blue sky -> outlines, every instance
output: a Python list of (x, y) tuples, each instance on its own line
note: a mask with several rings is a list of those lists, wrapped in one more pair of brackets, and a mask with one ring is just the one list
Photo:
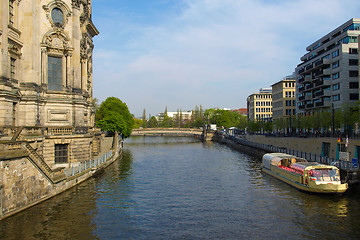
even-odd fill
[(235, 109), (245, 107), (247, 96), (280, 80), (285, 76), (292, 74), (301, 57), (306, 53), (305, 48), (312, 43), (335, 28), (352, 18), (360, 18), (360, 0), (355, 0), (92, 0), (92, 20), (100, 32), (94, 39), (94, 96), (102, 101), (111, 96), (118, 97), (127, 104), (131, 113), (140, 118), (145, 108), (147, 114), (156, 115), (167, 107), (168, 111), (191, 110), (200, 105), (205, 109), (214, 107)]

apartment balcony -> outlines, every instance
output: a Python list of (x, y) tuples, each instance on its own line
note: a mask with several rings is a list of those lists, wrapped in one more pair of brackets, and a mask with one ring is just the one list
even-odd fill
[(310, 103), (312, 104), (308, 104), (307, 103), (306, 108), (313, 108), (314, 107), (314, 103)]
[(311, 100), (312, 99), (312, 95), (310, 93), (309, 95), (305, 95), (305, 100)]
[(314, 95), (316, 96), (314, 97), (317, 97), (321, 96), (325, 93), (322, 91), (318, 91), (317, 92), (316, 91)]
[(298, 83), (302, 83), (306, 80), (304, 79), (306, 78), (302, 77), (298, 79)]
[(311, 84), (307, 84), (305, 88), (307, 89), (305, 90), (308, 90), (314, 87), (314, 85), (312, 82)]
[(319, 71), (316, 73), (314, 75), (315, 78), (320, 77), (326, 75), (330, 75), (331, 74), (331, 70), (329, 69), (324, 69), (320, 71)]
[(318, 80), (314, 82), (316, 88), (317, 87), (323, 85), (323, 81), (322, 80)]
[(315, 103), (315, 106), (318, 107), (327, 107), (327, 108), (331, 106), (331, 102), (329, 101), (323, 101)]
[(327, 107), (331, 107), (331, 100), (325, 100), (323, 101), (324, 105), (322, 106)]
[(299, 87), (298, 91), (299, 89), (299, 92), (302, 92), (306, 89), (303, 87)]
[(305, 70), (303, 69), (301, 69), (297, 72), (300, 74), (304, 73)]
[(304, 79), (304, 82), (311, 82), (313, 80), (311, 76), (312, 75), (306, 75)]
[(324, 86), (330, 86), (331, 84), (331, 80), (318, 80), (314, 82), (315, 87)]
[(324, 68), (330, 65), (331, 61), (331, 59), (324, 58), (326, 59), (323, 59), (319, 61), (314, 64), (314, 68), (324, 67)]
[(324, 106), (324, 102), (319, 102), (315, 103), (316, 108), (317, 107), (321, 107)]
[(305, 96), (301, 96), (300, 98), (299, 96), (299, 101), (301, 101), (305, 100)]
[(305, 109), (305, 105), (301, 105), (297, 107), (300, 109)]
[(306, 67), (305, 68), (304, 73), (310, 72), (313, 68), (313, 65), (312, 64)]
[(325, 90), (321, 90), (314, 93), (315, 97), (330, 97), (331, 95), (331, 90), (327, 89)]

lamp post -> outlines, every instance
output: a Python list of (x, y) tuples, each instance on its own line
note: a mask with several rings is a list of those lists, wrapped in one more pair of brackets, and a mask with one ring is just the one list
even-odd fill
[(290, 127), (289, 131), (292, 135), (292, 121), (291, 117), (292, 113), (291, 114), (292, 109), (290, 109), (289, 114), (290, 112), (289, 119), (289, 123)]

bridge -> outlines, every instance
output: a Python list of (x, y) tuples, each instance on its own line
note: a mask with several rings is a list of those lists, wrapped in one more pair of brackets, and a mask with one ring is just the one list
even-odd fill
[(140, 129), (133, 129), (131, 135), (134, 136), (165, 136), (163, 135), (170, 136), (200, 136), (204, 133), (202, 129), (182, 128), (142, 128)]

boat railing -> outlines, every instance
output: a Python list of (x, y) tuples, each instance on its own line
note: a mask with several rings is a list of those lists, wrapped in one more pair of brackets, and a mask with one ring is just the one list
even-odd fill
[(287, 171), (302, 175), (302, 172), (298, 170), (294, 169), (290, 167), (283, 166), (279, 166), (279, 168), (281, 168)]

